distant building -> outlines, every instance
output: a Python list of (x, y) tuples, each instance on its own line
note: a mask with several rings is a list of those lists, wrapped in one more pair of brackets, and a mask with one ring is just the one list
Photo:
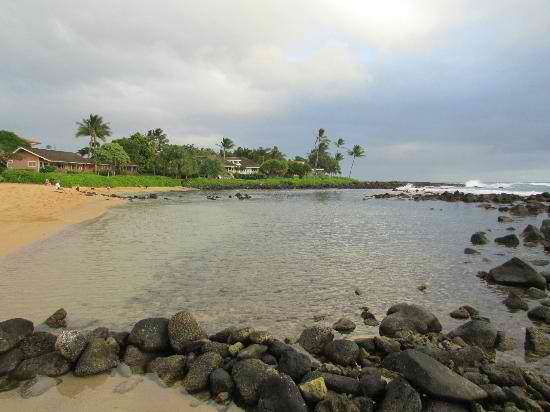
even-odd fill
[[(8, 169), (13, 169), (39, 171), (42, 167), (49, 166), (53, 166), (59, 171), (91, 172), (95, 172), (96, 168), (102, 171), (108, 171), (110, 166), (102, 164), (98, 165), (76, 153), (54, 150), (31, 148), (20, 147), (13, 152), (17, 155), (15, 159), (8, 160), (7, 165)], [(138, 170), (136, 165), (129, 165), (125, 168), (127, 173), (134, 173)]]
[(224, 165), (225, 171), (230, 174), (242, 174), (251, 175), (259, 173), (259, 165), (255, 162), (251, 160), (246, 158), (232, 157), (226, 157)]

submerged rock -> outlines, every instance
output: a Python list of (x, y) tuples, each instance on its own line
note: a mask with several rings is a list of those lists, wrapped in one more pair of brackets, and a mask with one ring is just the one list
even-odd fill
[(544, 322), (548, 324), (550, 324), (550, 307), (544, 306), (539, 306), (532, 309), (528, 312), (528, 318)]
[(490, 350), (495, 349), (497, 335), (497, 331), (493, 324), (487, 319), (483, 319), (474, 319), (460, 326), (449, 333), (448, 336), (452, 338), (457, 336), (461, 338), (466, 342), (472, 345), (478, 346), (485, 349)]
[(528, 264), (518, 258), (514, 257), (502, 265), (492, 269), (489, 273), (489, 279), (497, 283), (506, 285), (527, 287), (532, 286), (544, 290), (546, 289), (546, 279)]
[(539, 229), (532, 225), (528, 225), (522, 233), (522, 236), (524, 240), (524, 242), (531, 243), (535, 243), (544, 242), (545, 238), (543, 234)]
[(537, 288), (531, 287), (527, 290), (527, 294), (530, 295), (528, 296), (534, 299), (543, 299), (547, 297), (547, 293), (543, 290)]
[(92, 375), (104, 372), (114, 368), (118, 365), (119, 361), (117, 352), (113, 346), (109, 344), (106, 340), (97, 338), (92, 338), (86, 346), (76, 365), (74, 372), (75, 376), (85, 376)]
[(175, 352), (180, 353), (187, 353), (192, 348), (193, 342), (207, 338), (207, 334), (198, 323), (190, 312), (186, 311), (180, 311), (173, 316), (169, 321), (168, 326), (168, 332), (170, 343)]
[(546, 337), (545, 332), (543, 329), (535, 327), (526, 327), (525, 349), (528, 356), (547, 356), (550, 352), (550, 339)]
[(38, 376), (24, 383), (21, 388), (21, 398), (25, 399), (42, 395), (52, 388), (60, 384), (62, 381), (61, 379), (44, 376)]
[(416, 350), (407, 350), (399, 353), (392, 354), (385, 358), (383, 362), (383, 367), (396, 372), (400, 374), (423, 392), (435, 398), (459, 402), (467, 402), (485, 399), (488, 394), (478, 386), (459, 375), (429, 356)]
[(12, 390), (17, 388), (20, 384), (20, 382), (12, 377), (13, 376), (0, 376), (0, 393), (3, 392)]
[(470, 316), (470, 314), (466, 308), (462, 307), (455, 310), (450, 313), (450, 317), (454, 318), (455, 319), (468, 319)]
[(139, 385), (140, 383), (144, 381), (143, 377), (137, 376), (135, 376), (120, 383), (116, 386), (113, 389), (113, 393), (119, 394), (123, 394), (129, 392)]
[(338, 320), (338, 321), (333, 324), (333, 329), (339, 332), (343, 333), (347, 333), (351, 332), (356, 329), (356, 324), (348, 318), (342, 318)]
[(313, 326), (303, 330), (301, 335), (298, 340), (298, 343), (307, 351), (313, 354), (322, 354), (325, 346), (334, 339), (334, 334), (331, 329), (327, 327)]
[(487, 237), (485, 232), (477, 232), (472, 235), (470, 240), (473, 245), (484, 245), (489, 243), (489, 241)]
[(65, 309), (64, 308), (60, 308), (45, 321), (45, 324), (51, 328), (65, 328), (67, 325), (66, 321), (67, 313)]
[(384, 336), (395, 337), (400, 333), (405, 332), (411, 332), (423, 334), (431, 332), (441, 332), (442, 328), (438, 318), (422, 306), (405, 303), (401, 303), (391, 307), (387, 312), (387, 316), (381, 323), (379, 329), (380, 335)]
[(32, 322), (21, 318), (15, 318), (0, 322), (0, 353), (4, 353), (13, 348), (24, 338), (32, 334), (34, 330), (34, 326)]
[(170, 347), (170, 342), (168, 336), (168, 319), (164, 318), (148, 318), (139, 321), (135, 324), (127, 339), (129, 343), (138, 347), (145, 351), (167, 351)]
[(464, 254), (471, 255), (478, 255), (481, 253), (475, 249), (471, 248), (465, 248), (464, 250)]
[(503, 302), (509, 309), (514, 310), (522, 310), (527, 311), (529, 308), (528, 304), (516, 293), (514, 291), (510, 291), (508, 297), (503, 300)]
[(495, 238), (495, 243), (509, 247), (515, 247), (519, 246), (520, 242), (519, 238), (514, 234), (509, 234), (511, 235), (502, 236), (504, 237)]

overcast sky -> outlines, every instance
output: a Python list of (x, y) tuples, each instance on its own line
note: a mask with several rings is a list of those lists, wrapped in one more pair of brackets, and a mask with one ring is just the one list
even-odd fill
[[(0, 127), (71, 152), (87, 144), (74, 138), (75, 122), (95, 112), (111, 123), (114, 138), (158, 127), (165, 129), (172, 142), (212, 147), (223, 135), (232, 138), (238, 145), (251, 147), (276, 145), (291, 156), (303, 155), (311, 149), (317, 129), (323, 127), (331, 138), (343, 137), (349, 145), (364, 145), (368, 156), (357, 161), (354, 176), (365, 179), (527, 181), (550, 181), (550, 0), (275, 0), (73, 1), (0, 0)], [(346, 175), (350, 164), (347, 160), (343, 166)]]

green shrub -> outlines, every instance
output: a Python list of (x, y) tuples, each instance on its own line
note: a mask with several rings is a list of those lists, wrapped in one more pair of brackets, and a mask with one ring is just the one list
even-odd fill
[(342, 188), (353, 187), (359, 183), (353, 179), (342, 177), (318, 176), (307, 176), (303, 178), (282, 177), (258, 179), (254, 180), (246, 179), (217, 179), (199, 178), (187, 179), (182, 182), (182, 186), (200, 189), (218, 190), (227, 189), (295, 189), (320, 188)]
[(48, 165), (41, 167), (40, 170), (41, 173), (47, 173), (56, 172), (57, 170), (54, 166)]

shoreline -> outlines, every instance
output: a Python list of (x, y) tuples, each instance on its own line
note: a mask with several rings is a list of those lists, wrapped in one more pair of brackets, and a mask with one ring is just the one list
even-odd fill
[(45, 240), (70, 226), (100, 217), (111, 208), (126, 204), (129, 200), (114, 195), (125, 193), (129, 194), (177, 191), (186, 191), (190, 189), (169, 187), (149, 188), (94, 188), (94, 192), (102, 196), (87, 196), (83, 187), (80, 191), (70, 188), (64, 188), (57, 192), (53, 186), (11, 183), (0, 183), (0, 224), (3, 230), (3, 235), (0, 239), (0, 258), (13, 253), (35, 242)]

